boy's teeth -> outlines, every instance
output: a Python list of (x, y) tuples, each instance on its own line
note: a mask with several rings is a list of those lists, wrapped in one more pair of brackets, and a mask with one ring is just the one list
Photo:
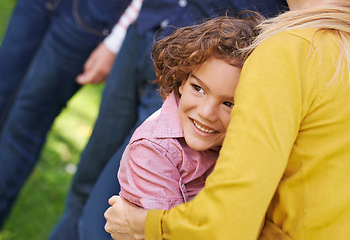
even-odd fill
[(212, 130), (206, 129), (202, 127), (194, 120), (193, 121), (194, 125), (200, 130), (207, 133), (214, 133), (215, 131), (216, 130)]

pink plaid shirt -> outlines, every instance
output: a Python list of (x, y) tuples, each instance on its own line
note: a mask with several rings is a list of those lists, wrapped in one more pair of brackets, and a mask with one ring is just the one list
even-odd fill
[(118, 173), (118, 177), (121, 188), (120, 196), (135, 204), (147, 209), (169, 209), (177, 205), (191, 200), (204, 186), (206, 178), (212, 171), (218, 156), (218, 152), (210, 150), (199, 152), (190, 148), (185, 142), (183, 133), (178, 116), (178, 100), (172, 92), (165, 101), (161, 109), (156, 112), (145, 121), (134, 133), (123, 155)]

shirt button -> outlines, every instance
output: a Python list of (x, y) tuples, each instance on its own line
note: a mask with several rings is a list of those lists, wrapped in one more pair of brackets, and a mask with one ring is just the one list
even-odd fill
[(164, 19), (166, 20), (163, 20), (160, 24), (161, 27), (166, 27), (169, 23), (169, 19)]
[(186, 7), (187, 5), (187, 0), (179, 0), (179, 6), (182, 7)]
[(110, 32), (108, 29), (104, 29), (102, 32), (103, 36), (107, 36)]

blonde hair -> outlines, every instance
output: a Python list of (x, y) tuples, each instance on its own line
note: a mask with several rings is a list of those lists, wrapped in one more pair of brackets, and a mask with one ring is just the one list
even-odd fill
[[(344, 73), (344, 68), (350, 68), (350, 48), (349, 44), (350, 36), (350, 5), (338, 2), (337, 2), (330, 6), (314, 9), (290, 11), (284, 13), (277, 17), (265, 20), (258, 27), (261, 31), (261, 33), (249, 47), (243, 50), (247, 53), (249, 53), (254, 49), (262, 42), (273, 35), (280, 32), (288, 30), (306, 28), (319, 28), (315, 34), (320, 31), (333, 33), (340, 48), (340, 53), (333, 78), (330, 82), (331, 83), (335, 78)], [(349, 85), (350, 83), (350, 70), (349, 73)]]

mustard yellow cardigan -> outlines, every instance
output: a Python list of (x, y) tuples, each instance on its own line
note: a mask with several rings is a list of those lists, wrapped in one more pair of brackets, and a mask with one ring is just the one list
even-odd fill
[(313, 40), (316, 29), (305, 29), (285, 32), (277, 34), (262, 43), (246, 61), (236, 93), (231, 122), (215, 170), (208, 178), (205, 188), (191, 201), (167, 211), (152, 210), (148, 213), (146, 221), (146, 240), (168, 239), (185, 240), (205, 239), (214, 240), (284, 239), (331, 240), (350, 239), (350, 107), (349, 74), (348, 70), (333, 79), (339, 54), (339, 49), (332, 34), (319, 32)]

